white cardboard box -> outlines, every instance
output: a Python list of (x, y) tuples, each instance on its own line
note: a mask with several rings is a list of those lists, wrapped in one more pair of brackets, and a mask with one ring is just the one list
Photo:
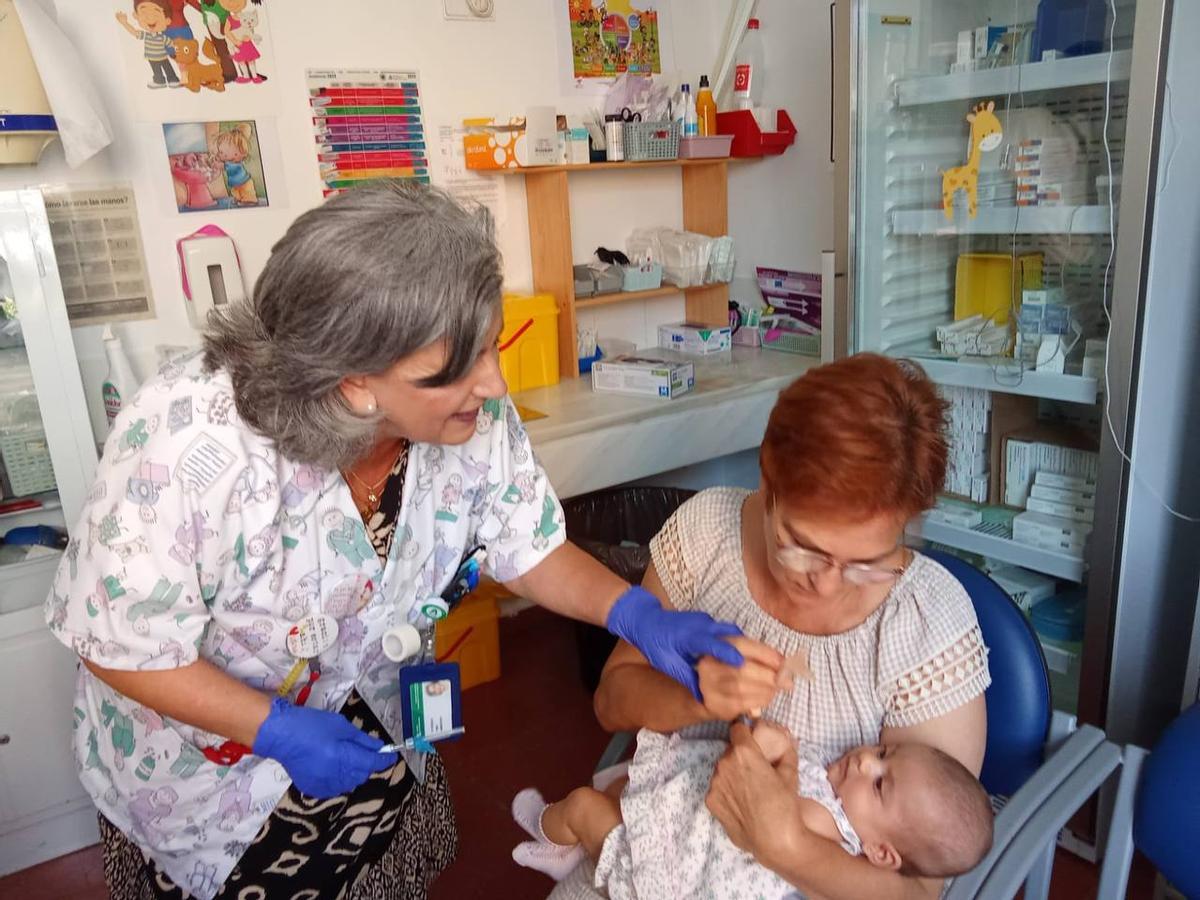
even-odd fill
[(1049, 550), (1077, 555), (1082, 553), (1087, 536), (1093, 528), (1089, 524), (1032, 511), (1027, 511), (1016, 516), (1012, 522), (1013, 541)]
[(989, 572), (989, 576), (1006, 591), (1023, 611), (1029, 612), (1036, 603), (1053, 596), (1056, 592), (1057, 584), (1054, 579), (1014, 565), (1005, 565)]
[(667, 399), (676, 397), (692, 390), (695, 381), (694, 366), (691, 362), (682, 362), (656, 357), (653, 351), (640, 351), (594, 362), (591, 369), (593, 390), (662, 398)]
[(661, 348), (694, 355), (704, 355), (731, 351), (732, 343), (732, 327), (716, 327), (700, 324), (682, 322), (658, 326), (658, 341)]

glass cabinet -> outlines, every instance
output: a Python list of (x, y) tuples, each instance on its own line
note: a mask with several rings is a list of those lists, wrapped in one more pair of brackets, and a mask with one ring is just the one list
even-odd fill
[(61, 548), (47, 535), (30, 531), (37, 526), (49, 526), (61, 531), (74, 524), (96, 464), (95, 448), (43, 206), (38, 191), (0, 193), (0, 535), (9, 537), (0, 547), (0, 615), (39, 605), (44, 601)]
[[(72, 696), (78, 659), (46, 629), (42, 607), (63, 552), (63, 532), (74, 528), (96, 467), (96, 452), (41, 194), (36, 191), (0, 192), (0, 538), (0, 653), (0, 791), (0, 876), (96, 842), (95, 810), (78, 780), (70, 741)], [(39, 533), (38, 526), (47, 526), (55, 531)]]
[(837, 161), (848, 199), (846, 257), (838, 261), (849, 291), (846, 349), (912, 358), (938, 383), (949, 405), (951, 450), (946, 492), (936, 509), (910, 526), (911, 537), (957, 552), (988, 571), (1028, 613), (1045, 650), (1056, 706), (1072, 713), (1078, 708), (1094, 531), (1106, 524), (1097, 518), (1097, 497), (1114, 487), (1101, 480), (1102, 429), (1106, 428), (1106, 373), (1113, 308), (1130, 298), (1114, 297), (1117, 234), (1126, 146), (1151, 136), (1126, 133), (1137, 1), (1115, 0), (864, 0), (850, 4), (848, 84), (848, 153)]

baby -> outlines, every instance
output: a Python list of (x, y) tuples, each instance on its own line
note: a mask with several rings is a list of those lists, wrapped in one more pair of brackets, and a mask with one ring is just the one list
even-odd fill
[[(605, 793), (586, 787), (576, 789), (565, 800), (547, 805), (535, 788), (524, 789), (513, 799), (513, 817), (535, 840), (519, 844), (512, 853), (516, 861), (560, 880), (579, 863), (585, 852), (596, 862), (595, 887), (606, 889), (610, 900), (650, 900), (699, 896), (729, 899), (743, 897), (782, 898), (796, 895), (793, 887), (735, 847), (704, 804), (714, 766), (729, 746), (723, 741), (691, 739), (642, 730), (624, 789), (615, 784)], [(973, 869), (991, 846), (993, 813), (982, 785), (958, 762), (941, 751), (917, 743), (855, 747), (827, 767), (815, 746), (799, 743), (798, 787), (806, 827), (877, 866), (909, 875), (945, 878)], [(791, 738), (775, 726), (759, 723), (752, 734), (772, 764), (782, 757)]]

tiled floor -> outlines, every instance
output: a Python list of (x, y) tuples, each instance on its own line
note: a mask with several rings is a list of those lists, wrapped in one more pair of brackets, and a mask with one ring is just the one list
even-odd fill
[[(607, 740), (591, 714), (590, 697), (579, 682), (572, 623), (534, 609), (502, 623), (503, 675), (499, 681), (472, 689), (464, 695), (464, 716), (469, 730), (461, 741), (444, 749), (462, 838), (459, 859), (434, 886), (431, 900), (501, 900), (545, 897), (550, 883), (543, 876), (512, 864), (509, 851), (524, 836), (509, 817), (509, 802), (516, 789), (535, 784), (548, 796), (559, 796), (585, 781)], [(97, 848), (90, 848), (0, 880), (0, 900), (102, 900), (106, 897)], [(1095, 895), (1097, 876), (1095, 867), (1060, 851), (1051, 894), (1052, 900), (1084, 900)], [(1150, 898), (1153, 875), (1147, 865), (1138, 862), (1128, 896), (1137, 900)]]

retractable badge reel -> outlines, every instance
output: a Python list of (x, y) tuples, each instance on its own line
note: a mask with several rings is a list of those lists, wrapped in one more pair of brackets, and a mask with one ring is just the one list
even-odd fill
[(436, 623), (447, 616), (479, 582), (480, 561), (486, 556), (482, 548), (475, 548), (465, 556), (449, 586), (438, 596), (429, 596), (418, 605), (429, 625), (421, 629), (407, 623), (389, 630), (383, 637), (383, 651), (390, 660), (402, 663), (399, 675), (402, 710), (403, 743), (382, 748), (385, 752), (408, 748), (432, 753), (434, 742), (456, 739), (464, 733), (461, 708), (461, 677), (458, 663), (437, 662), (434, 651)]

